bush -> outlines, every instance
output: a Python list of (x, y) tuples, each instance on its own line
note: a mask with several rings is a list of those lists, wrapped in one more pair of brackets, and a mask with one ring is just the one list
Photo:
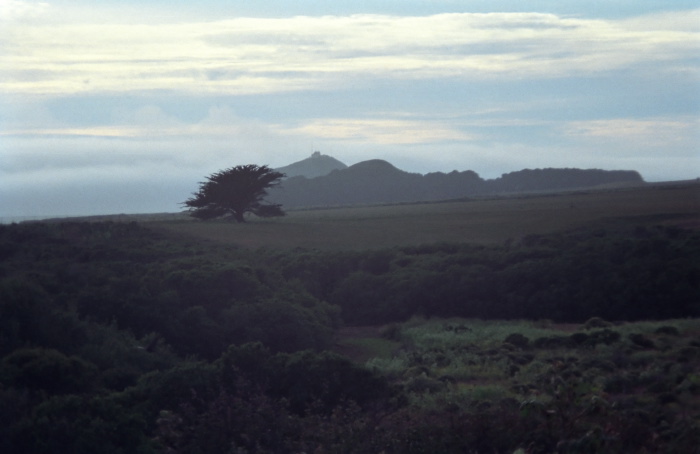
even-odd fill
[(622, 337), (618, 332), (608, 329), (604, 329), (602, 330), (594, 331), (589, 334), (588, 342), (593, 345), (601, 344), (610, 345), (618, 341)]
[(513, 333), (505, 338), (504, 342), (511, 344), (523, 349), (528, 347), (530, 341), (527, 337), (519, 333)]
[(249, 342), (261, 342), (273, 351), (278, 352), (290, 352), (308, 349), (321, 350), (330, 347), (333, 337), (331, 308), (314, 299), (306, 306), (292, 304), (287, 301), (275, 299), (234, 305), (224, 313), (225, 325), (227, 333), (227, 343), (243, 344)]
[(155, 453), (155, 446), (146, 435), (146, 422), (132, 411), (107, 398), (74, 396), (70, 395), (50, 398), (37, 406), (30, 417), (19, 424), (13, 440), (15, 449), (7, 454), (51, 454), (61, 452), (68, 452), (76, 454), (86, 454), (101, 453), (110, 454)]
[(293, 411), (302, 413), (312, 402), (320, 402), (324, 410), (328, 411), (345, 400), (351, 400), (362, 406), (369, 403), (388, 399), (395, 393), (384, 378), (364, 368), (355, 365), (346, 358), (330, 352), (317, 353), (308, 351), (291, 354), (280, 354), (272, 358), (273, 363), (277, 364), (271, 382), (272, 393), (288, 400)]
[(679, 329), (674, 326), (665, 325), (656, 329), (655, 332), (657, 334), (673, 336), (679, 336), (680, 334)]
[(48, 326), (43, 322), (51, 309), (49, 305), (49, 296), (40, 286), (27, 280), (14, 278), (0, 280), (0, 355), (4, 355), (21, 346), (35, 343), (44, 333), (43, 328)]
[(58, 351), (51, 349), (33, 348), (35, 349), (18, 349), (3, 359), (3, 366), (8, 369), (8, 373), (10, 384), (17, 387), (24, 387), (36, 390), (44, 390), (52, 394), (77, 393), (86, 393), (90, 391), (97, 375), (97, 367), (77, 357), (67, 357)]
[(642, 334), (636, 333), (632, 333), (627, 336), (633, 344), (639, 347), (646, 349), (654, 349), (655, 345), (653, 341)]
[(534, 347), (544, 349), (553, 349), (566, 347), (568, 344), (568, 338), (563, 336), (547, 336), (535, 339), (533, 343)]

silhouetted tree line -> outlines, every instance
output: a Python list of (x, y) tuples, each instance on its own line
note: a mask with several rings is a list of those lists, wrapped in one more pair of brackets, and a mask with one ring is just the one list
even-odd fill
[[(345, 252), (246, 250), (169, 236), (134, 223), (73, 223), (0, 225), (0, 451), (4, 453), (291, 452), (310, 452), (321, 446), (331, 452), (460, 452), (489, 449), (501, 452), (518, 445), (518, 437), (537, 429), (538, 422), (522, 417), (517, 407), (504, 402), (477, 415), (422, 412), (406, 405), (405, 398), (382, 378), (340, 356), (327, 352), (334, 342), (334, 331), (342, 324), (376, 324), (407, 319), (413, 315), (494, 318), (544, 318), (562, 321), (582, 321), (594, 315), (613, 320), (654, 319), (700, 315), (700, 233), (667, 227), (639, 228), (632, 231), (587, 231), (526, 238), (519, 242), (495, 246), (439, 244), (381, 250)], [(630, 440), (641, 426), (629, 426)]]

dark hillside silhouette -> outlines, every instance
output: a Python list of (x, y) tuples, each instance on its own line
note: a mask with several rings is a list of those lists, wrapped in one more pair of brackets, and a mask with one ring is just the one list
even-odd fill
[[(375, 159), (361, 162), (343, 169), (336, 169), (325, 175), (314, 178), (298, 176), (285, 180), (281, 185), (270, 192), (270, 200), (288, 207), (338, 206), (343, 205), (434, 201), (495, 194), (555, 191), (618, 184), (640, 184), (644, 182), (637, 171), (609, 171), (597, 169), (529, 169), (508, 173), (492, 180), (484, 180), (474, 171), (453, 171), (449, 173), (436, 172), (423, 175), (404, 171), (383, 160)], [(311, 161), (320, 157), (312, 157), (305, 161)]]
[(385, 161), (379, 160), (371, 160), (359, 163), (342, 170), (335, 170), (328, 175), (312, 179), (301, 177), (296, 177), (286, 180), (280, 188), (271, 192), (270, 198), (287, 206), (326, 206), (354, 204), (399, 202), (421, 200), (420, 184), (423, 176), (402, 171)]
[(581, 188), (619, 183), (640, 183), (644, 181), (636, 171), (609, 171), (597, 169), (585, 169), (567, 168), (561, 169), (547, 168), (545, 169), (525, 169), (520, 171), (507, 173), (498, 178), (486, 181), (487, 192), (516, 192), (539, 191), (548, 191), (575, 188)]
[(284, 174), (289, 178), (298, 176), (302, 176), (308, 178), (313, 178), (326, 175), (335, 170), (347, 168), (347, 165), (336, 159), (328, 155), (324, 155), (316, 150), (310, 157), (283, 167), (274, 170)]

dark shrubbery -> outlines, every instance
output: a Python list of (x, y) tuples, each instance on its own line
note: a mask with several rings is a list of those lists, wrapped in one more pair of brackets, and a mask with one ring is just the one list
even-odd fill
[[(4, 453), (85, 452), (315, 452), (507, 452), (526, 445), (531, 452), (576, 451), (675, 451), (698, 445), (692, 418), (682, 419), (673, 409), (689, 396), (698, 399), (698, 375), (691, 370), (700, 356), (698, 340), (685, 338), (673, 326), (622, 336), (613, 321), (698, 317), (700, 294), (700, 233), (660, 227), (624, 232), (585, 232), (531, 237), (503, 246), (440, 244), (362, 252), (250, 251), (170, 237), (134, 223), (75, 223), (0, 225), (0, 450)], [(611, 357), (588, 363), (592, 371), (604, 371), (608, 376), (591, 388), (588, 372), (567, 359), (551, 361), (536, 388), (552, 401), (522, 407), (507, 397), (478, 402), (478, 413), (455, 404), (408, 406), (407, 393), (415, 392), (426, 398), (458, 386), (458, 378), (445, 373), (429, 375), (428, 365), (445, 369), (454, 363), (453, 353), (437, 350), (414, 355), (411, 369), (397, 372), (405, 388), (326, 350), (333, 347), (335, 330), (343, 323), (350, 325), (395, 323), (384, 334), (395, 342), (402, 338), (396, 323), (414, 316), (549, 320), (585, 323), (586, 332), (555, 336), (504, 335), (483, 355), (461, 345), (469, 367), (486, 367), (513, 380), (542, 365), (536, 357), (544, 349), (610, 350)], [(629, 403), (630, 408), (643, 408), (639, 414), (610, 412), (608, 394), (644, 388), (655, 404)], [(445, 326), (450, 336), (467, 331), (468, 326)], [(668, 354), (666, 364), (658, 365), (652, 355)], [(584, 381), (575, 391), (563, 386), (575, 380)], [(658, 421), (668, 419), (667, 431)]]
[(626, 232), (583, 232), (524, 238), (519, 244), (492, 247), (451, 244), (411, 247), (367, 253), (365, 260), (358, 258), (358, 253), (327, 253), (331, 271), (321, 271), (324, 258), (317, 252), (312, 262), (287, 256), (271, 255), (286, 277), (300, 279), (314, 295), (340, 307), (344, 322), (354, 325), (402, 321), (417, 313), (425, 316), (512, 319), (550, 319), (557, 322), (587, 322), (588, 329), (611, 327), (610, 321), (660, 319), (700, 315), (700, 238), (700, 233), (671, 228), (659, 227)]
[(23, 387), (33, 390), (42, 390), (50, 394), (83, 393), (90, 392), (94, 381), (97, 375), (97, 367), (78, 357), (68, 357), (58, 351), (51, 349), (31, 348), (15, 350), (3, 359), (3, 367), (5, 375), (5, 383), (10, 386)]
[(14, 427), (10, 437), (7, 453), (38, 454), (51, 454), (59, 452), (69, 452), (79, 454), (105, 453), (112, 454), (151, 453), (156, 452), (156, 444), (151, 441), (147, 435), (148, 424), (134, 409), (121, 406), (112, 399), (95, 396), (91, 397), (85, 396), (66, 395), (51, 397), (36, 406), (30, 415), (21, 421)]
[(504, 342), (508, 343), (520, 348), (526, 348), (529, 346), (530, 340), (525, 336), (519, 333), (513, 333), (505, 338)]

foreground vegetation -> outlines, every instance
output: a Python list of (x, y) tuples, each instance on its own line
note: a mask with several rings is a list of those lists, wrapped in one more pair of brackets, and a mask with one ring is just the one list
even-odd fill
[[(697, 320), (700, 315), (700, 233), (670, 226), (624, 225), (526, 237), (496, 244), (441, 243), (368, 250), (252, 249), (178, 236), (151, 224), (64, 222), (0, 226), (0, 450), (5, 453), (314, 452), (692, 452), (697, 447), (700, 344)], [(359, 325), (383, 325), (380, 337), (343, 335)]]
[(409, 400), (407, 411), (420, 419), (416, 444), (432, 438), (432, 446), (443, 452), (464, 452), (479, 444), (484, 452), (511, 452), (517, 445), (525, 452), (694, 452), (699, 445), (700, 403), (700, 323), (695, 319), (613, 324), (598, 318), (593, 318), (580, 325), (557, 326), (547, 322), (502, 322), (461, 319), (431, 320), (415, 319), (405, 323), (386, 327), (381, 334), (397, 344), (392, 356), (382, 355), (369, 359), (366, 365), (400, 387)]

